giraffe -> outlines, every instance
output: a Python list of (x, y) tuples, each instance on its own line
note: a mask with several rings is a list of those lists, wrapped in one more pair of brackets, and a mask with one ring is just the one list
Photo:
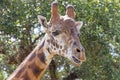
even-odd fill
[(54, 56), (55, 55), (59, 55), (68, 58), (75, 66), (79, 66), (80, 65), (86, 60), (85, 51), (85, 50), (81, 44), (79, 38), (79, 31), (83, 24), (81, 21), (76, 22), (74, 19), (75, 17), (74, 7), (72, 5), (68, 5), (66, 8), (66, 12), (65, 16), (60, 16), (59, 12), (58, 11), (58, 4), (55, 0), (51, 5), (51, 17), (49, 22), (47, 24), (47, 21), (45, 17), (38, 15), (38, 20), (45, 33), (45, 35), (42, 40), (35, 48), (25, 59), (18, 67), (7, 79), (8, 80), (39, 80), (42, 76), (46, 69), (49, 65), (51, 61)]

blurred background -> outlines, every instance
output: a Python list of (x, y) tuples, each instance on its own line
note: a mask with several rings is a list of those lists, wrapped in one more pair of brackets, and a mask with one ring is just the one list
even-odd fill
[[(86, 51), (86, 55), (87, 59), (81, 66), (77, 67), (76, 67), (72, 64), (66, 58), (59, 56), (55, 56), (49, 66), (47, 70), (43, 76), (41, 80), (120, 80), (120, 1), (118, 0), (58, 0), (59, 4), (59, 11), (63, 16), (65, 13), (65, 7), (69, 4), (75, 5), (74, 6), (76, 13), (76, 21), (83, 21), (84, 23), (83, 28), (82, 26), (80, 40)], [(50, 11), (50, 7), (53, 0), (0, 0), (0, 80), (5, 80), (16, 68), (24, 59), (34, 48), (44, 35), (41, 31), (41, 28), (39, 23), (38, 22), (37, 15), (41, 15), (46, 17), (49, 22), (49, 20), (51, 15)]]

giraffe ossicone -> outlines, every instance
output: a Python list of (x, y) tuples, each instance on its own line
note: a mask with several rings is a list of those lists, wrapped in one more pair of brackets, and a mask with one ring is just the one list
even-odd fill
[(44, 72), (50, 63), (54, 55), (60, 55), (69, 59), (75, 66), (79, 66), (80, 65), (86, 60), (85, 51), (85, 50), (81, 44), (79, 38), (79, 30), (82, 26), (83, 24), (84, 23), (80, 21), (78, 22), (75, 21), (75, 14), (73, 6), (70, 6), (72, 5), (66, 7), (66, 12), (65, 16), (60, 16), (59, 12), (58, 11), (58, 4), (57, 2), (53, 2), (51, 5), (51, 18), (49, 22), (47, 24), (47, 21), (45, 17), (39, 15), (38, 18), (39, 23), (40, 23), (43, 28), (45, 33), (46, 33), (41, 42), (41, 43), (36, 46), (36, 47), (25, 59), (11, 75), (6, 79), (9, 80), (39, 80), (42, 76)]

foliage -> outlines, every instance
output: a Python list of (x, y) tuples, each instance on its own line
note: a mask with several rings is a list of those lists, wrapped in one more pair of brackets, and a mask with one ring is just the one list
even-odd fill
[[(87, 80), (120, 80), (120, 27), (120, 4), (119, 0), (68, 0), (64, 1), (62, 0), (58, 0), (59, 2), (59, 8), (60, 8), (59, 12), (63, 15), (65, 14), (65, 6), (70, 3), (74, 5), (76, 13), (76, 20), (78, 21), (80, 20), (84, 22), (84, 25), (82, 29), (81, 28), (81, 33), (80, 40), (86, 51), (87, 61), (84, 63), (79, 67), (75, 67), (68, 61), (64, 58), (57, 56), (52, 60), (54, 60), (57, 67), (56, 71), (57, 73), (56, 74), (59, 79), (66, 78), (72, 73), (74, 73), (78, 79)], [(39, 38), (42, 38), (43, 35), (40, 30), (39, 24), (36, 16), (40, 14), (44, 16), (49, 20), (50, 16), (50, 7), (52, 0), (1, 0), (0, 3), (0, 63), (0, 80), (2, 80), (6, 78), (16, 67), (29, 53), (35, 47), (37, 43)], [(50, 79), (50, 74), (48, 69), (44, 75), (42, 80)]]

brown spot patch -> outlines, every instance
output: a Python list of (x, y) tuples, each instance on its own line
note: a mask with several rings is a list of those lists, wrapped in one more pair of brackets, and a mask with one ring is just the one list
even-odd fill
[(48, 47), (47, 50), (51, 55), (50, 50)]
[(47, 40), (48, 43), (50, 43), (50, 40)]
[(52, 45), (53, 44), (54, 47), (56, 43), (53, 41)]
[(34, 63), (33, 63), (27, 67), (30, 68), (35, 76), (37, 78), (43, 70), (44, 69), (39, 69), (41, 68)]
[(45, 41), (43, 41), (42, 45), (39, 46), (39, 51), (44, 45)]
[(18, 69), (18, 72), (16, 76), (14, 77), (20, 77), (23, 72), (25, 71), (26, 67), (22, 67), (19, 71)]
[(36, 54), (34, 53), (32, 53), (29, 59), (29, 61), (31, 61), (35, 58)]
[(54, 49), (55, 50), (56, 50), (55, 46)]
[(59, 50), (59, 54), (61, 54), (61, 50)]
[(56, 42), (56, 47), (59, 48), (59, 46)]
[(38, 57), (41, 62), (45, 64), (47, 64), (45, 62), (45, 58), (46, 58), (44, 54), (45, 53), (41, 53), (37, 55), (39, 56)]
[(60, 49), (62, 49), (62, 46), (60, 46)]
[(24, 79), (21, 80), (31, 80), (30, 77), (29, 77), (27, 72), (24, 72), (26, 73), (22, 76), (20, 76)]

